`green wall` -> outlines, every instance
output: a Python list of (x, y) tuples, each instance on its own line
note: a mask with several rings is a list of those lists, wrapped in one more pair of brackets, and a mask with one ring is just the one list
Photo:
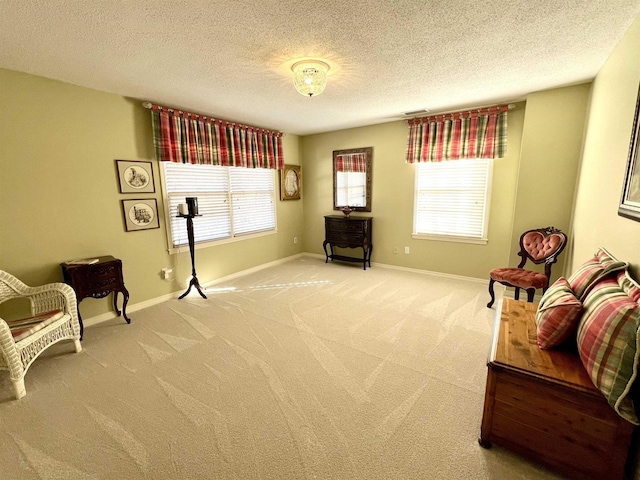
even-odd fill
[(640, 76), (640, 18), (637, 18), (594, 80), (588, 116), (588, 124), (585, 137), (583, 158), (579, 178), (574, 213), (572, 234), (574, 239), (569, 265), (571, 271), (590, 257), (599, 246), (605, 247), (617, 258), (630, 262), (633, 277), (640, 280), (640, 223), (617, 215), (626, 167)]
[[(122, 259), (126, 285), (131, 294), (130, 303), (134, 304), (182, 290), (187, 284), (191, 270), (189, 252), (169, 255), (162, 206), (158, 166), (154, 156), (149, 111), (141, 107), (141, 101), (17, 72), (0, 69), (0, 260), (0, 268), (13, 274), (28, 284), (35, 285), (62, 279), (59, 263), (71, 259), (110, 254)], [(277, 200), (278, 234), (196, 250), (198, 277), (203, 283), (247, 269), (301, 252), (301, 243), (293, 244), (293, 236), (302, 237), (303, 202)], [(114, 159), (153, 160), (157, 193), (148, 195), (159, 200), (161, 229), (125, 233), (120, 200), (137, 196), (119, 194)], [(285, 134), (283, 141), (285, 163), (300, 164), (299, 137)], [(83, 301), (81, 310), (85, 318), (110, 311), (108, 299)], [(173, 267), (176, 273), (174, 282), (160, 279), (162, 267)]]
[[(519, 251), (519, 239), (523, 231), (535, 228), (554, 226), (567, 234), (570, 243), (573, 239), (570, 232), (571, 212), (575, 189), (575, 181), (580, 161), (582, 141), (591, 84), (582, 84), (574, 86), (533, 93), (527, 97), (522, 140), (513, 223), (512, 247), (510, 257), (510, 265), (516, 265), (520, 262)], [(563, 272), (568, 250), (564, 249), (552, 271), (552, 281), (558, 278)], [(543, 265), (535, 269), (543, 272)]]
[[(485, 279), (490, 269), (498, 266), (517, 265), (518, 238), (525, 229), (554, 225), (568, 232), (571, 208), (588, 96), (589, 84), (533, 94), (508, 113), (508, 151), (505, 158), (495, 160), (490, 210), (489, 242), (485, 245), (412, 239), (415, 166), (404, 162), (408, 125), (403, 121), (302, 137), (303, 163), (307, 194), (305, 202), (305, 251), (322, 254), (323, 216), (332, 213), (332, 150), (372, 146), (374, 150), (373, 159), (372, 211), (373, 221), (373, 262)], [(410, 255), (403, 254), (405, 245), (410, 247)], [(536, 143), (536, 138), (545, 138), (543, 142)], [(398, 247), (399, 253), (393, 254), (394, 247)]]

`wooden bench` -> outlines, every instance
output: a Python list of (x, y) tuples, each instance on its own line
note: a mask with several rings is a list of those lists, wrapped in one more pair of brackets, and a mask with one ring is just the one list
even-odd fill
[(494, 443), (545, 465), (571, 478), (582, 479), (623, 479), (634, 425), (623, 419), (609, 406), (604, 397), (594, 386), (582, 364), (575, 347), (547, 350), (540, 350), (536, 343), (536, 304), (508, 299), (503, 299), (498, 305), (489, 358), (483, 417), (479, 444), (487, 449)]

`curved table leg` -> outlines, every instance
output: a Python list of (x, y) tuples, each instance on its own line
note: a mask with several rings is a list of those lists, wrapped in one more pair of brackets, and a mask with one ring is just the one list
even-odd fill
[(489, 287), (489, 293), (491, 298), (487, 305), (487, 308), (491, 308), (494, 303), (495, 299), (494, 290), (494, 286), (495, 280), (491, 278), (490, 280)]
[(113, 291), (113, 303), (114, 309), (117, 315), (120, 316), (122, 315), (127, 323), (130, 324), (130, 319), (126, 313), (126, 308), (129, 298), (129, 293), (126, 288), (123, 287), (121, 291), (122, 291), (123, 297), (123, 303), (122, 312), (118, 309), (117, 300), (118, 294), (120, 291)]
[(117, 303), (117, 299), (119, 291), (115, 290), (114, 292), (113, 290), (113, 307), (117, 315), (117, 316), (121, 316), (121, 312), (118, 307)]
[(124, 298), (122, 310), (123, 316), (128, 324), (130, 324), (131, 319), (127, 316), (126, 311), (126, 307), (128, 303), (129, 297), (129, 293), (126, 288), (123, 287), (123, 296)]
[(80, 308), (80, 301), (82, 300), (78, 300), (77, 303), (77, 312), (80, 330), (80, 340), (84, 339), (83, 338), (83, 334), (84, 328), (82, 318), (81, 316), (79, 306)]

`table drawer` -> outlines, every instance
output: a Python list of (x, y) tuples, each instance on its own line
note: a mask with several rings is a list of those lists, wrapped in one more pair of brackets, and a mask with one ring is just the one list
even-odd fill
[(326, 229), (327, 233), (331, 232), (335, 233), (356, 234), (364, 234), (366, 230), (366, 222), (362, 221), (358, 221), (350, 220), (347, 221), (331, 219), (327, 219), (326, 224)]
[(88, 265), (70, 269), (66, 272), (69, 282), (75, 290), (78, 297), (80, 298), (88, 296), (97, 297), (105, 296), (110, 292), (123, 286), (122, 269), (121, 261), (116, 260), (93, 265)]
[(121, 269), (119, 264), (114, 263), (106, 265), (101, 265), (94, 268), (79, 270), (73, 273), (73, 277), (84, 282), (93, 282), (108, 278), (119, 278)]
[(326, 239), (328, 242), (337, 246), (360, 246), (364, 244), (365, 237), (363, 233), (357, 234), (344, 233), (336, 232), (327, 232)]

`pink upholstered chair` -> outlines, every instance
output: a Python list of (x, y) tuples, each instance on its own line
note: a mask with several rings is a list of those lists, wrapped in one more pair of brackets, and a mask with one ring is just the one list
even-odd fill
[[(544, 293), (548, 289), (552, 263), (556, 262), (559, 255), (566, 246), (566, 235), (559, 230), (551, 226), (546, 228), (526, 231), (520, 236), (520, 250), (518, 254), (522, 259), (516, 268), (496, 268), (490, 271), (489, 291), (491, 299), (487, 305), (490, 309), (495, 301), (494, 290), (494, 283), (498, 282), (506, 286), (515, 288), (514, 299), (519, 300), (520, 289), (526, 289), (529, 303), (533, 301), (536, 289), (542, 289)], [(545, 264), (545, 274), (523, 268), (528, 259), (535, 264)]]

